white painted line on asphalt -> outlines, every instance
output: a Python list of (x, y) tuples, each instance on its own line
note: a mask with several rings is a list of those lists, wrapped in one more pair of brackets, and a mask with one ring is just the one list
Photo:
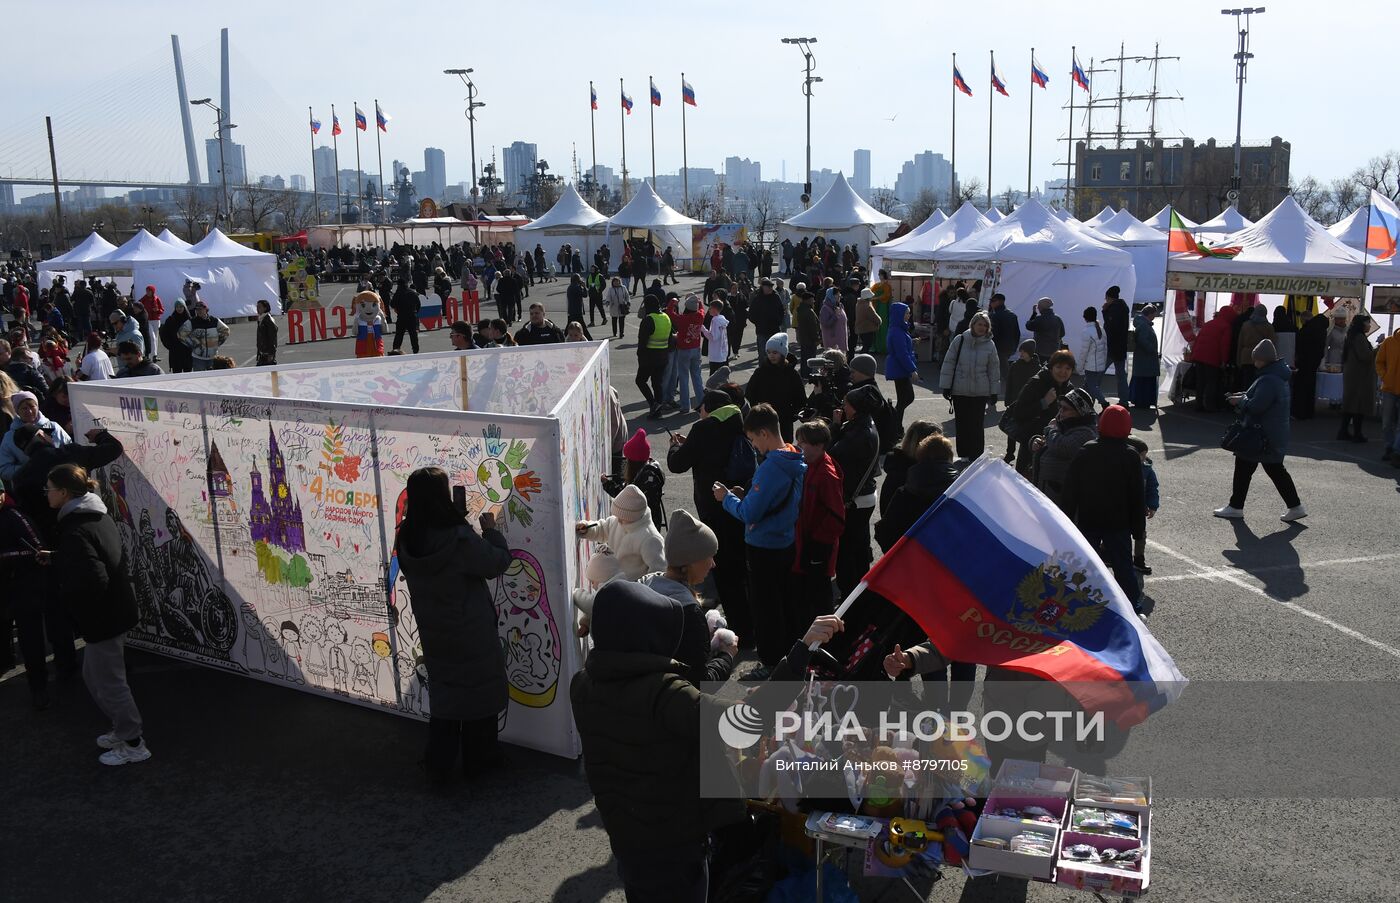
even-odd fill
[(1225, 575), (1237, 574), (1248, 575), (1297, 569), (1302, 570), (1324, 567), (1374, 562), (1400, 558), (1400, 553), (1386, 553), (1377, 555), (1356, 557), (1286, 565), (1276, 565), (1247, 569), (1237, 566), (1209, 569), (1195, 573), (1145, 578), (1145, 583), (1172, 582), (1195, 579), (1216, 579)]
[(1281, 606), (1336, 630), (1345, 635), (1374, 647), (1400, 660), (1400, 649), (1375, 639), (1292, 602), (1276, 598), (1264, 590), (1245, 581), (1231, 573), (1210, 568), (1171, 548), (1149, 538), (1147, 544), (1201, 572), (1215, 572), (1213, 579), (1219, 579), (1265, 598)]

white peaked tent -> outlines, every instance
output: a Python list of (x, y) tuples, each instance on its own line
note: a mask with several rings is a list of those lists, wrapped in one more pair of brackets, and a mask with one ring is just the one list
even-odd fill
[(1218, 215), (1210, 220), (1196, 225), (1187, 224), (1193, 233), (1216, 236), (1230, 235), (1255, 224), (1240, 213), (1234, 205), (1230, 205)]
[(1110, 206), (1105, 206), (1098, 214), (1083, 222), (1091, 228), (1096, 228), (1111, 219), (1116, 215), (1116, 211)]
[[(662, 201), (650, 184), (643, 181), (637, 193), (619, 212), (608, 219), (609, 227), (605, 235), (606, 240), (613, 241), (613, 230), (630, 229), (650, 231), (659, 248), (672, 247), (678, 270), (688, 268), (688, 262), (692, 255), (692, 227), (704, 224), (679, 212)], [(615, 253), (614, 266), (620, 258), (620, 254)]]
[[(568, 185), (549, 211), (530, 223), (515, 228), (515, 244), (523, 251), (532, 250), (537, 244), (543, 249), (547, 261), (553, 264), (560, 249), (565, 243), (578, 250), (586, 271), (591, 264), (594, 250), (604, 244), (611, 244), (612, 261), (620, 260), (622, 248), (621, 236), (608, 230), (608, 218), (589, 205), (578, 193), (574, 186)], [(690, 250), (688, 245), (676, 256), (689, 257)]]
[[(1322, 279), (1362, 279), (1365, 259), (1362, 253), (1348, 246), (1307, 215), (1290, 195), (1257, 223), (1229, 235), (1215, 244), (1241, 247), (1240, 253), (1232, 258), (1203, 257), (1190, 252), (1171, 254), (1168, 260), (1168, 269), (1174, 273), (1209, 274), (1256, 277), (1314, 277)], [(1264, 293), (1274, 293), (1265, 285), (1252, 290)], [(1232, 287), (1225, 291), (1249, 291), (1247, 287)], [(1313, 294), (1332, 294), (1319, 290)]]
[(1157, 302), (1165, 300), (1165, 277), (1168, 239), (1166, 235), (1142, 223), (1125, 208), (1093, 230), (1108, 244), (1126, 251), (1132, 256), (1137, 280), (1135, 292), (1128, 300), (1135, 302)]
[(140, 295), (146, 285), (155, 285), (157, 294), (168, 303), (180, 297), (186, 277), (200, 279), (204, 274), (202, 259), (190, 251), (174, 247), (154, 236), (143, 228), (120, 247), (107, 254), (89, 261), (83, 268), (88, 276), (125, 276), (131, 279), (135, 294)]
[[(1172, 207), (1168, 205), (1162, 208), (1153, 216), (1143, 221), (1144, 224), (1163, 233), (1169, 232)], [(1177, 216), (1188, 229), (1194, 229), (1198, 224), (1186, 217), (1178, 211)]]
[(915, 242), (918, 237), (932, 230), (946, 222), (949, 217), (940, 209), (936, 209), (928, 218), (916, 227), (898, 238), (891, 239), (871, 248), (872, 255), (876, 255), (879, 250), (888, 250), (898, 248)]
[(118, 248), (94, 231), (74, 248), (65, 253), (38, 263), (38, 283), (41, 289), (49, 287), (57, 275), (65, 275), (72, 279), (84, 274), (84, 263), (111, 253)]
[(806, 210), (784, 221), (778, 229), (779, 239), (791, 238), (795, 243), (804, 237), (822, 236), (844, 246), (854, 244), (859, 247), (863, 256), (869, 252), (871, 246), (884, 240), (898, 224), (898, 220), (881, 213), (863, 200), (851, 187), (843, 174), (839, 174), (826, 193)]
[(268, 300), (274, 314), (280, 312), (278, 269), (275, 255), (247, 247), (232, 240), (219, 230), (215, 229), (188, 250), (203, 260), (186, 275), (201, 284), (200, 297), (210, 308), (211, 313), (217, 317), (256, 316), (256, 301)]
[(160, 240), (177, 248), (184, 249), (189, 249), (191, 244), (178, 237), (167, 227), (160, 234), (156, 236)]
[(983, 216), (991, 223), (998, 223), (1008, 215), (1002, 213), (999, 209), (994, 206), (983, 212)]
[(935, 251), (988, 229), (992, 224), (968, 201), (940, 224), (928, 229), (920, 228), (897, 239), (873, 246), (870, 252), (872, 259), (871, 270), (876, 273), (888, 260), (903, 261), (932, 261)]
[(1372, 268), (1381, 267), (1387, 281), (1395, 279), (1396, 256), (1377, 261), (1380, 252), (1367, 253), (1368, 233), (1372, 228), (1384, 228), (1384, 221), (1400, 222), (1400, 210), (1394, 202), (1372, 190), (1371, 203), (1360, 207), (1347, 217), (1328, 228), (1328, 232), (1344, 244), (1368, 257), (1368, 265)]
[(1040, 297), (1047, 296), (1060, 303), (1061, 318), (1068, 324), (1073, 322), (1072, 314), (1086, 306), (1100, 302), (1108, 286), (1119, 285), (1125, 297), (1134, 297), (1136, 279), (1131, 255), (1062, 222), (1038, 201), (1030, 198), (1012, 214), (969, 237), (933, 252), (936, 273), (946, 264), (996, 264), (1000, 266), (997, 288), (1006, 295), (1008, 307), (1024, 320)]

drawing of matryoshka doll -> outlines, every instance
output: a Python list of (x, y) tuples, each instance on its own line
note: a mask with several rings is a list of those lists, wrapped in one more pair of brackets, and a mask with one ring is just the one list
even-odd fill
[(510, 697), (519, 704), (539, 708), (547, 707), (553, 702), (556, 694), (562, 653), (557, 624), (549, 605), (541, 567), (533, 555), (522, 550), (511, 550), (513, 561), (497, 582), (495, 596), (498, 632), (505, 652)]

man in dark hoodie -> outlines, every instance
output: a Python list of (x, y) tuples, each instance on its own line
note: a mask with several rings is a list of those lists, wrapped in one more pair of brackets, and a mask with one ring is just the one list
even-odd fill
[(876, 473), (880, 452), (880, 438), (872, 416), (883, 403), (883, 398), (872, 384), (853, 387), (847, 394), (841, 408), (834, 412), (836, 427), (829, 453), (842, 471), (846, 518), (838, 550), (836, 577), (841, 596), (849, 594), (869, 569), (872, 559), (870, 524), (877, 502)]
[(1131, 317), (1129, 306), (1120, 297), (1121, 291), (1118, 285), (1107, 288), (1102, 308), (1104, 329), (1106, 333), (1108, 365), (1113, 368), (1116, 376), (1118, 399), (1121, 404), (1127, 397), (1128, 379), (1125, 371), (1128, 348), (1128, 336)]
[[(700, 798), (700, 737), (713, 729), (733, 701), (702, 692), (685, 677), (686, 666), (676, 659), (684, 635), (685, 611), (678, 601), (635, 583), (613, 580), (598, 591), (590, 620), (593, 649), (584, 668), (573, 677), (569, 695), (583, 750), (586, 776), (613, 852), (627, 899), (636, 903), (705, 903), (708, 890), (707, 846), (710, 832), (746, 818), (738, 788), (725, 798)], [(826, 615), (813, 623), (773, 670), (773, 680), (800, 678), (810, 661), (809, 645), (824, 643), (843, 629), (840, 619)], [(756, 689), (745, 701), (766, 716), (792, 701), (791, 693), (776, 683)]]
[(1140, 603), (1140, 589), (1132, 558), (1132, 537), (1145, 529), (1145, 488), (1141, 458), (1126, 442), (1132, 427), (1131, 414), (1122, 405), (1111, 405), (1100, 415), (1098, 427), (1099, 438), (1085, 444), (1070, 464), (1059, 497), (1060, 506), (1109, 568), (1130, 603), (1137, 611)]
[(1014, 400), (1014, 396), (1009, 390), (1008, 384), (1012, 363), (1017, 359), (1019, 347), (1021, 343), (1021, 331), (1016, 315), (1007, 308), (1005, 295), (999, 292), (990, 297), (988, 310), (991, 323), (993, 341), (997, 351), (1001, 369), (1001, 382), (1005, 391), (1004, 398), (1008, 406)]
[(783, 442), (791, 442), (793, 437), (793, 425), (807, 401), (804, 384), (794, 361), (788, 353), (789, 342), (786, 332), (777, 332), (766, 340), (763, 358), (745, 386), (745, 396), (752, 405), (768, 403), (778, 412)]
[(390, 305), (398, 319), (396, 325), (392, 348), (396, 350), (400, 350), (406, 333), (413, 353), (419, 353), (419, 312), (421, 305), (420, 296), (411, 289), (407, 279), (401, 276), (394, 291)]

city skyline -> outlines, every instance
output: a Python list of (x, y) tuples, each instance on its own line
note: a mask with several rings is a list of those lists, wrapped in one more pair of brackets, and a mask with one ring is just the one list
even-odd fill
[[(0, 140), (0, 172), (47, 169), (41, 118), (53, 106), (82, 111), (82, 100), (104, 83), (118, 85), (134, 60), (168, 65), (167, 32), (184, 35), (192, 94), (215, 93), (197, 58), (227, 25), (234, 52), (234, 114), (250, 180), (265, 175), (309, 174), (306, 105), (329, 130), (332, 99), (344, 129), (341, 167), (354, 166), (352, 97), (372, 116), (374, 96), (394, 118), (383, 138), (385, 158), (413, 159), (427, 146), (446, 152), (446, 185), (471, 181), (462, 87), (441, 75), (441, 68), (470, 63), (485, 106), (476, 123), (478, 169), (516, 140), (529, 140), (556, 173), (572, 176), (571, 154), (577, 146), (579, 171), (590, 169), (587, 80), (598, 85), (597, 162), (620, 172), (618, 68), (631, 95), (645, 97), (647, 73), (654, 75), (664, 103), (657, 111), (657, 174), (681, 170), (679, 68), (696, 90), (697, 106), (688, 113), (690, 166), (720, 168), (725, 157), (741, 153), (771, 173), (800, 183), (805, 138), (800, 89), (801, 57), (777, 43), (790, 27), (780, 10), (756, 10), (745, 28), (753, 69), (742, 81), (730, 77), (725, 61), (658, 43), (640, 45), (624, 65), (589, 59), (577, 68), (577, 86), (546, 67), (529, 65), (509, 48), (488, 43), (411, 66), (346, 71), (309, 65), (295, 29), (268, 28), (271, 5), (253, 2), (231, 9), (195, 10), (160, 0), (150, 5), (161, 34), (105, 5), (79, 3), (84, 19), (132, 54), (78, 56), (12, 102), (8, 141)], [(840, 33), (819, 35), (813, 105), (813, 168), (854, 174), (853, 149), (871, 150), (871, 188), (891, 186), (913, 152), (928, 149), (951, 159), (949, 55), (955, 50), (975, 97), (958, 99), (957, 157), (964, 179), (985, 172), (988, 76), (984, 45), (995, 44), (1011, 97), (997, 97), (993, 191), (1026, 184), (1028, 69), (1031, 44), (1050, 77), (1049, 89), (1037, 91), (1032, 179), (1038, 184), (1063, 176), (1070, 44), (1077, 45), (1081, 61), (1115, 55), (1124, 40), (1129, 54), (1150, 52), (1153, 41), (1183, 60), (1162, 65), (1160, 88), (1186, 95), (1185, 103), (1159, 105), (1157, 125), (1165, 138), (1234, 139), (1233, 24), (1215, 16), (1155, 20), (1153, 34), (1142, 33), (1107, 3), (1086, 2), (1071, 21), (1027, 3), (1024, 15), (1004, 17), (994, 37), (940, 41), (914, 59), (895, 58), (873, 93), (861, 43)], [(1369, 131), (1365, 92), (1339, 92), (1294, 64), (1288, 47), (1315, 43), (1329, 27), (1301, 11), (1279, 7), (1256, 19), (1243, 129), (1247, 141), (1281, 135), (1294, 141), (1294, 173), (1336, 177), (1388, 149), (1389, 138)], [(74, 133), (73, 117), (54, 109), (61, 171), (106, 178), (120, 166), (149, 168), (137, 178), (183, 181), (173, 90), (162, 74), (147, 72), (159, 96), (138, 98), (124, 122), (101, 126), (112, 150), (87, 146)], [(983, 35), (986, 18), (974, 10), (931, 10), (909, 3), (889, 3), (862, 12), (868, 31)], [(638, 107), (628, 119), (629, 178), (650, 172), (648, 129)], [(1369, 22), (1368, 35), (1400, 23), (1400, 11), (1378, 3), (1342, 3)], [(324, 38), (336, 46), (354, 46), (355, 4), (327, 23)], [(567, 28), (539, 30), (531, 46), (542, 57), (566, 51)], [(44, 41), (20, 42), (12, 50), (18, 72), (41, 68)], [(15, 29), (42, 34), (48, 23), (40, 7), (15, 10)], [(398, 24), (407, 34), (434, 28), (430, 11), (406, 10)], [(1326, 108), (1338, 125), (1308, 142), (1311, 109)], [(679, 12), (661, 10), (648, 27), (664, 34), (685, 24)], [(538, 15), (566, 25), (574, 10), (563, 3), (541, 2)], [(1129, 66), (1124, 90), (1141, 90), (1147, 68)], [(195, 113), (199, 141), (212, 131), (211, 115)], [(125, 136), (149, 131), (152, 141), (138, 153)], [(362, 167), (374, 171), (371, 139)], [(753, 84), (763, 85), (761, 103), (753, 103)], [(286, 60), (276, 69), (250, 60)], [(841, 6), (816, 2), (812, 12)]]

